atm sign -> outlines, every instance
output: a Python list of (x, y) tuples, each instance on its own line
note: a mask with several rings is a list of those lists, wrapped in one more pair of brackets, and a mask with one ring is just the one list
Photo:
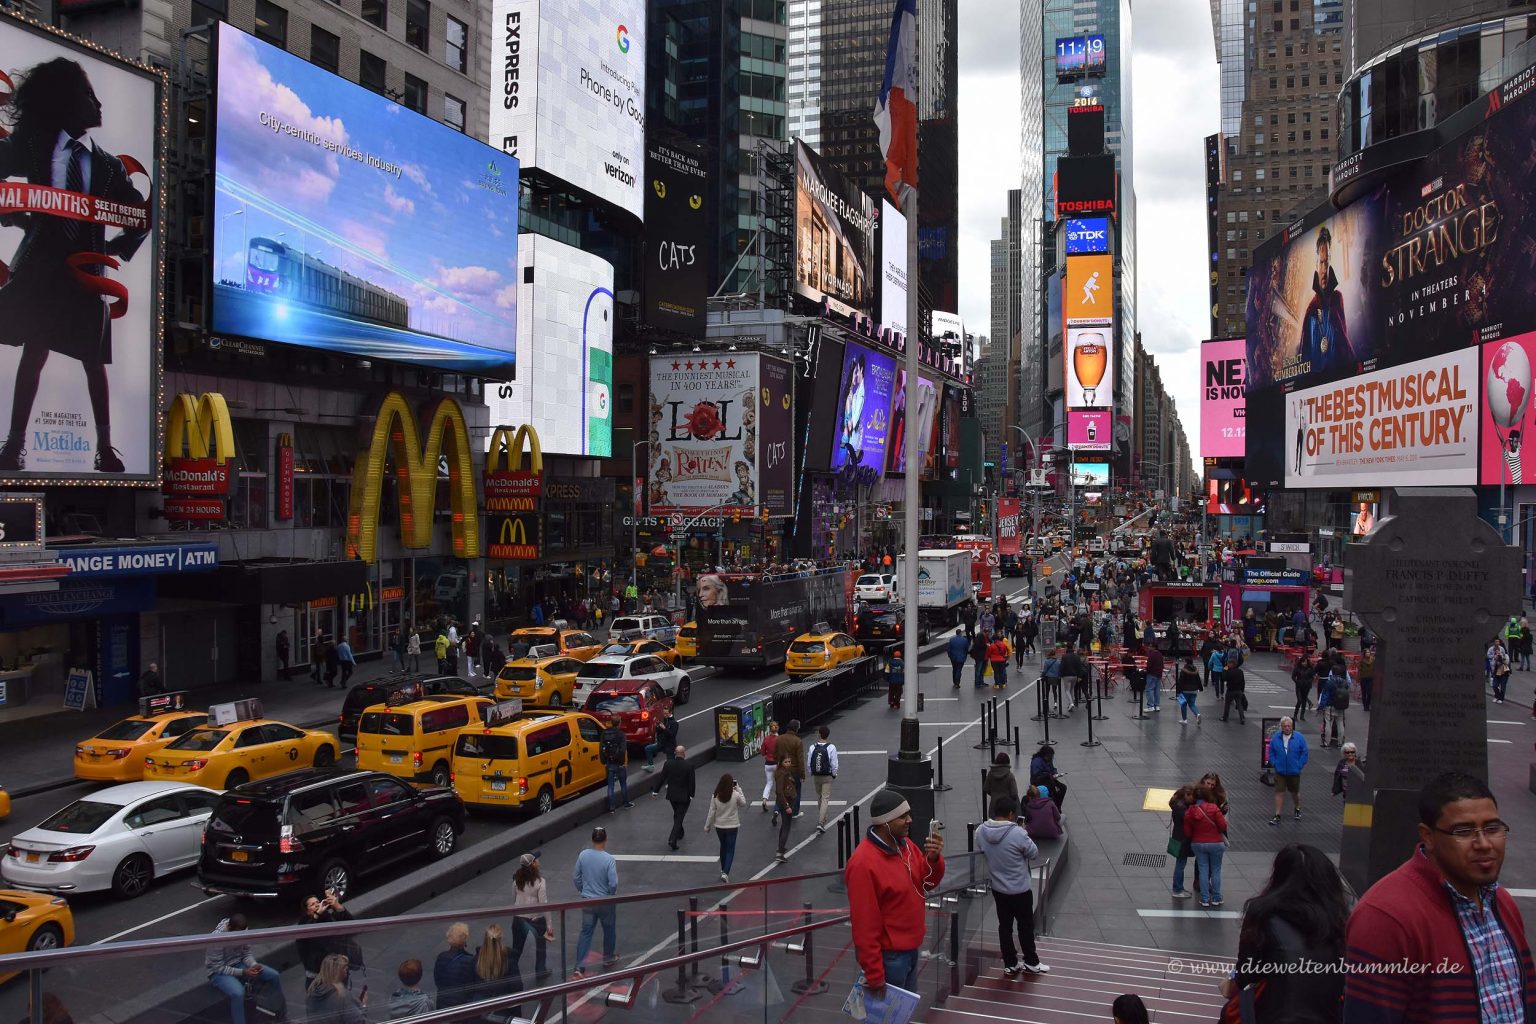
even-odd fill
[(1108, 242), (1109, 222), (1107, 218), (1085, 218), (1083, 219), (1070, 219), (1065, 222), (1066, 237), (1065, 242), (1066, 254), (1071, 255), (1096, 254), (1106, 254), (1109, 250)]

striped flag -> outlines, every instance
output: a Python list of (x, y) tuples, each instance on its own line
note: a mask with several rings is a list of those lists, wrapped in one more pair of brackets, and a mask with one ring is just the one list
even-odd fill
[(899, 186), (902, 182), (914, 188), (918, 185), (917, 136), (916, 0), (896, 0), (892, 19), (882, 87), (873, 117), (879, 131), (880, 148), (886, 162), (886, 188), (893, 200), (900, 204)]

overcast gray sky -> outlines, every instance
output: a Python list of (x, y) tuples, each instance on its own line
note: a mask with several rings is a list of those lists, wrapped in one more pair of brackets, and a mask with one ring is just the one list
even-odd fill
[[(1138, 204), (1138, 312), (1144, 345), (1157, 356), (1165, 385), (1176, 402), (1197, 466), (1199, 445), (1197, 348), (1208, 332), (1203, 140), (1219, 123), (1218, 78), (1208, 0), (1142, 0), (1133, 27), (1132, 101), (1135, 188)], [(1008, 188), (1018, 187), (1020, 139), (1016, 112), (1019, 92), (1018, 4), (1007, 0), (967, 0), (960, 5), (960, 231), (961, 311), (969, 331), (986, 334), (989, 329), (989, 242), (998, 235)]]

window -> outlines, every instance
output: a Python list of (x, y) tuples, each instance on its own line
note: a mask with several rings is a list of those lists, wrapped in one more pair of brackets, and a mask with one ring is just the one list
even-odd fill
[(162, 738), (168, 738), (179, 737), (194, 728), (206, 724), (205, 720), (190, 716), (168, 723), (162, 733)]
[(313, 64), (334, 74), (338, 72), (339, 64), (339, 37), (317, 26), (311, 26), (310, 59)]
[(287, 22), (288, 12), (283, 8), (267, 0), (256, 0), (255, 9), (255, 33), (258, 38), (281, 48), (287, 48)]
[(296, 794), (290, 800), (288, 818), (300, 831), (311, 825), (315, 825), (328, 820), (335, 815), (335, 808), (328, 788)]
[(244, 730), (235, 743), (235, 748), (248, 748), (266, 742), (263, 727), (259, 726), (254, 726)]
[(409, 801), (411, 797), (410, 792), (405, 786), (391, 778), (381, 777), (373, 777), (364, 781), (366, 786), (373, 806), (380, 807), (393, 803)]
[(359, 84), (373, 92), (384, 95), (386, 88), (386, 61), (381, 57), (364, 50), (359, 54)]
[(1260, 167), (1255, 170), (1255, 179), (1260, 181), (1265, 180), (1265, 168)]
[(527, 755), (532, 756), (553, 752), (569, 746), (571, 742), (569, 723), (564, 721), (531, 732), (526, 736)]
[(128, 828), (138, 829), (175, 820), (185, 816), (175, 794), (170, 794), (149, 801), (141, 805), (134, 811), (125, 817), (124, 823)]
[(597, 723), (588, 717), (584, 716), (578, 720), (578, 727), (582, 740), (591, 743), (599, 743), (601, 736), (601, 730)]
[(444, 123), (461, 132), (465, 132), (465, 101), (445, 93), (443, 99), (443, 119)]
[(404, 87), (403, 102), (405, 106), (420, 113), (426, 114), (427, 104), (428, 86), (425, 81), (407, 73), (404, 77)]
[(421, 717), (423, 733), (432, 733), (454, 728), (462, 728), (469, 723), (468, 704), (461, 703), (442, 708), (424, 712)]
[(430, 18), (431, 10), (429, 0), (406, 0), (406, 43), (423, 51), (428, 51), (430, 39)]
[(211, 812), (220, 803), (220, 794), (210, 791), (206, 792), (202, 791), (187, 790), (177, 793), (189, 817)]
[(349, 815), (356, 814), (366, 811), (370, 805), (369, 797), (363, 783), (360, 781), (342, 786), (336, 791), (342, 815)]
[(269, 723), (263, 727), (265, 736), (267, 742), (282, 742), (295, 740), (303, 737), (303, 732), (290, 726), (279, 723)]
[(381, 29), (388, 29), (388, 15), (387, 0), (362, 0), (361, 13), (364, 20)]
[(467, 72), (467, 24), (447, 15), (445, 25), (445, 62), (452, 68), (462, 73)]

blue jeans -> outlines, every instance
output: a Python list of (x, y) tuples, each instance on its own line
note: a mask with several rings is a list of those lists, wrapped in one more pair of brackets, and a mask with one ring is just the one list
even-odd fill
[(618, 765), (607, 765), (606, 776), (608, 800), (608, 807), (611, 812), (620, 805), (614, 800), (614, 793), (615, 781), (619, 785), (622, 795), (622, 802), (626, 804), (630, 803), (627, 791), (627, 767)]
[(1221, 874), (1224, 843), (1193, 843), (1193, 849), (1200, 876), (1200, 895), (1202, 902), (1215, 902), (1222, 900), (1221, 887)]
[(1160, 677), (1149, 674), (1147, 678), (1147, 683), (1145, 693), (1145, 708), (1160, 708)]
[(974, 662), (975, 666), (974, 686), (978, 688), (985, 686), (984, 675), (987, 663), (985, 660), (978, 660)]
[(1172, 891), (1179, 892), (1184, 890), (1186, 865), (1190, 858), (1184, 857), (1178, 857), (1176, 860), (1172, 882)]
[(719, 860), (721, 871), (728, 875), (733, 864), (738, 832), (738, 828), (716, 828), (719, 842)]
[(644, 749), (645, 763), (648, 766), (653, 765), (655, 753), (660, 749), (660, 743), (654, 742), (646, 745)]
[(917, 967), (919, 959), (919, 949), (904, 951), (882, 950), (881, 954), (887, 983), (914, 992), (917, 986)]
[(548, 974), (547, 951), (548, 942), (545, 936), (546, 922), (544, 918), (533, 919), (526, 917), (513, 917), (513, 939), (511, 953), (512, 960), (520, 965), (522, 953), (530, 936), (535, 939), (535, 971), (538, 976)]
[(792, 805), (794, 815), (798, 816), (801, 812), (801, 807), (802, 793), (804, 782), (804, 778), (794, 778), (794, 792)]
[(616, 956), (616, 906), (609, 905), (582, 910), (582, 924), (579, 935), (576, 953), (576, 967), (582, 968), (591, 948), (593, 933), (597, 924), (601, 923), (603, 930), (603, 958), (605, 962), (614, 960)]
[(1191, 710), (1198, 718), (1200, 714), (1197, 703), (1197, 694), (1193, 692), (1183, 692), (1178, 694), (1178, 698), (1180, 706), (1181, 721), (1186, 721)]
[[(209, 983), (229, 999), (232, 1024), (246, 1024), (245, 1007), (245, 978), (224, 974), (214, 974), (209, 976)], [(275, 986), (281, 995), (281, 984), (278, 972), (272, 968), (265, 965), (260, 965), (261, 972), (257, 979), (262, 985)]]
[(1007, 682), (1007, 660), (999, 662), (992, 662), (994, 681), (994, 685), (1000, 687), (1006, 686)]

